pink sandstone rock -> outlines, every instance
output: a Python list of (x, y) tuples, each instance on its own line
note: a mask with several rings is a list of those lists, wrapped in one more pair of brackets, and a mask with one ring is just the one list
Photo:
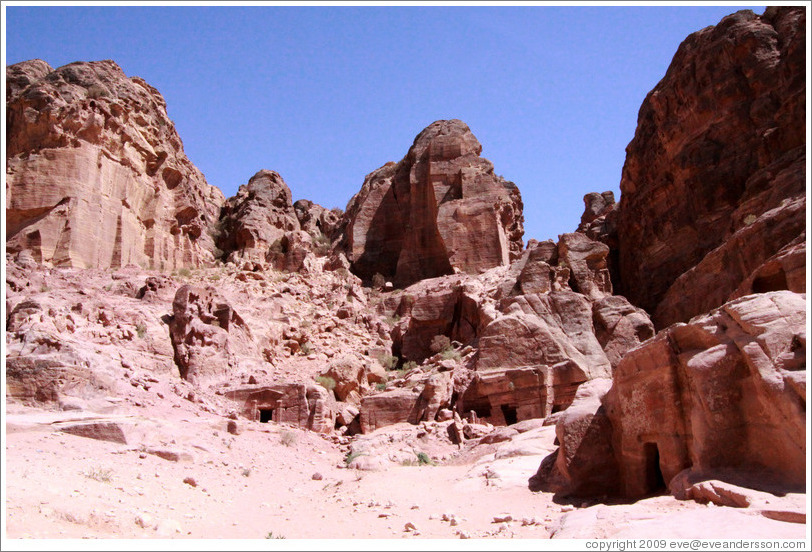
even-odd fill
[(361, 190), (349, 203), (344, 222), (344, 236), (341, 242), (356, 274), (368, 282), (377, 272), (402, 287), (420, 280), (452, 273), (456, 270), (475, 274), (480, 270), (507, 264), (521, 255), (523, 227), (522, 204), (518, 189), (514, 184), (494, 175), (492, 163), (480, 157), (482, 147), (462, 120), (436, 121), (420, 133), (404, 159), (399, 164), (389, 163), (367, 176)]
[(8, 66), (7, 127), (7, 150), (6, 240), (8, 252), (30, 250), (36, 262), (66, 267), (96, 268), (121, 267), (131, 264), (165, 270), (206, 265), (213, 261), (214, 242), (209, 229), (214, 225), (224, 198), (220, 191), (209, 184), (184, 153), (182, 143), (166, 111), (166, 104), (159, 92), (138, 77), (128, 78), (113, 61), (71, 63), (55, 70), (39, 59)]

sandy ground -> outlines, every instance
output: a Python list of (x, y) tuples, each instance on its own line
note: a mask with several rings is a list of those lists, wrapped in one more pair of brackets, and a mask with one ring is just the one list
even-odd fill
[[(240, 434), (226, 432), (226, 419), (180, 406), (163, 411), (151, 409), (125, 413), (54, 412), (16, 406), (7, 410), (5, 453), (5, 534), (8, 539), (163, 538), (212, 539), (249, 539), (286, 538), (293, 547), (293, 539), (499, 539), (609, 538), (639, 535), (681, 538), (805, 538), (805, 525), (776, 521), (750, 512), (674, 500), (671, 496), (654, 497), (634, 504), (557, 503), (551, 494), (530, 492), (526, 482), (552, 447), (552, 427), (525, 434), (525, 442), (508, 442), (472, 450), (451, 465), (394, 465), (382, 471), (364, 471), (345, 468), (345, 451), (327, 437), (281, 424), (238, 421)], [(64, 432), (67, 426), (93, 419), (122, 427), (127, 444), (98, 440)]]

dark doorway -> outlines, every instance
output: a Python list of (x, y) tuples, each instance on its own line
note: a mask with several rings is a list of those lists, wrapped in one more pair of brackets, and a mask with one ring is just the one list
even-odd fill
[(259, 409), (260, 419), (259, 421), (262, 423), (267, 423), (273, 420), (273, 415), (274, 409)]
[(645, 475), (646, 493), (657, 494), (666, 489), (666, 486), (662, 472), (660, 468), (660, 457), (658, 447), (656, 443), (644, 443)]
[(504, 404), (500, 406), (506, 425), (511, 425), (517, 423), (517, 409), (510, 405)]

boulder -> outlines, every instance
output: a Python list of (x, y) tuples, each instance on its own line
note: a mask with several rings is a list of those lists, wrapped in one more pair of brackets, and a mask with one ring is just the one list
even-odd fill
[(570, 268), (570, 281), (572, 290), (578, 292), (595, 301), (612, 294), (612, 285), (608, 268), (607, 257), (609, 253), (609, 247), (603, 243), (589, 239), (585, 234), (575, 232), (561, 235), (558, 245), (560, 262)]
[(363, 397), (360, 406), (360, 420), (362, 433), (370, 433), (379, 428), (403, 422), (418, 423), (416, 408), (419, 395), (410, 389), (401, 388)]
[(592, 305), (583, 295), (570, 291), (554, 291), (549, 293), (522, 295), (502, 301), (500, 315), (484, 328), (479, 339), (479, 355), (476, 366), (478, 370), (484, 370), (539, 365), (551, 366), (570, 359), (585, 375), (587, 379), (610, 376), (611, 364), (593, 332)]
[(209, 230), (214, 226), (224, 199), (221, 192), (209, 184), (184, 153), (182, 143), (166, 110), (166, 103), (159, 92), (139, 77), (128, 78), (114, 61), (76, 62), (54, 69), (40, 59), (7, 66), (7, 147), (6, 242), (9, 253), (29, 249), (35, 261), (63, 267), (94, 268), (116, 268), (131, 264), (163, 270), (209, 265), (214, 259), (214, 241)]

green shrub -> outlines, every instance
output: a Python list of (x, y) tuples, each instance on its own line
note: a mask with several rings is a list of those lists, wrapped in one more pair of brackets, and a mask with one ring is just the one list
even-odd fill
[(423, 465), (428, 465), (433, 466), (437, 464), (424, 452), (418, 452), (417, 457), (418, 465), (422, 466)]
[(403, 365), (401, 369), (403, 373), (407, 373), (413, 370), (419, 366), (416, 361), (410, 360)]
[(386, 382), (380, 382), (376, 383), (376, 390), (381, 391), (382, 391), (386, 390), (387, 386)]
[(306, 356), (312, 353), (313, 352), (311, 344), (309, 342), (305, 342), (300, 345), (300, 350), (303, 355)]
[(327, 236), (322, 233), (314, 239), (313, 243), (314, 245), (314, 252), (317, 256), (322, 257), (326, 256), (330, 253), (332, 244), (330, 240)]
[(334, 390), (337, 384), (334, 378), (327, 376), (319, 376), (316, 378), (316, 382), (323, 386), (326, 389), (331, 391)]
[(143, 339), (145, 336), (147, 332), (147, 328), (145, 324), (143, 322), (139, 322), (136, 326), (136, 331), (139, 338)]
[(442, 359), (447, 360), (460, 360), (461, 356), (460, 352), (452, 348), (447, 348), (449, 349), (444, 350), (440, 353)]
[(177, 273), (179, 277), (187, 278), (191, 276), (191, 270), (188, 268), (185, 267), (178, 269)]
[(361, 456), (365, 455), (365, 453), (361, 451), (350, 451), (345, 457), (344, 462), (346, 466), (349, 466), (352, 461), (357, 458)]
[(271, 531), (270, 533), (269, 531), (265, 537), (265, 539), (286, 539), (286, 537), (281, 535), (273, 535), (275, 534)]

